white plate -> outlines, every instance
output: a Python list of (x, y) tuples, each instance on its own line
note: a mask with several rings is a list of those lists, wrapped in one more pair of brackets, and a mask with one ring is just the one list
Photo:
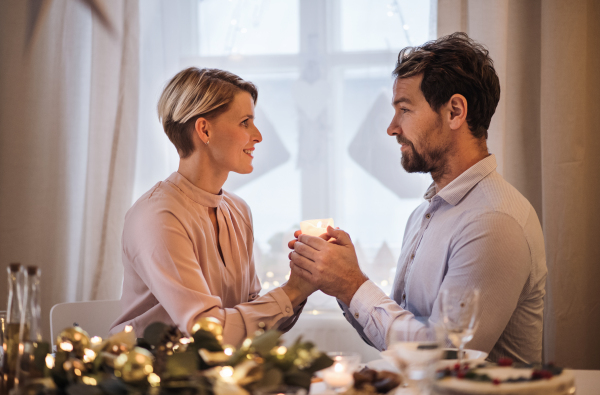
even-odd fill
[[(367, 363), (367, 367), (378, 370), (387, 370), (397, 372), (399, 372), (394, 361), (394, 352), (391, 350), (386, 350), (379, 353), (383, 358), (383, 360), (378, 360)], [(463, 361), (470, 364), (482, 362), (487, 358), (488, 354), (482, 351), (477, 350), (465, 349), (465, 357)], [(456, 359), (440, 360), (438, 364), (438, 369), (443, 369), (446, 367), (453, 367), (458, 362)], [(457, 351), (457, 348), (447, 348), (443, 350), (453, 351)]]

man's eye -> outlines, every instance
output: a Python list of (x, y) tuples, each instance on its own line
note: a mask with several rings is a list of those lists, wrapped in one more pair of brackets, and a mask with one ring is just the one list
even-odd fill
[(401, 108), (401, 110), (404, 114), (405, 113), (409, 111), (407, 108)]

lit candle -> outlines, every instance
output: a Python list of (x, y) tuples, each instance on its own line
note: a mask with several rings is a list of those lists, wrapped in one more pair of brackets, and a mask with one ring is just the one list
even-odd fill
[(314, 236), (319, 236), (327, 232), (327, 227), (329, 226), (334, 227), (334, 222), (332, 218), (326, 219), (318, 219), (302, 221), (300, 225), (302, 233), (303, 234)]
[(349, 387), (353, 382), (353, 377), (351, 373), (344, 364), (340, 363), (335, 363), (333, 367), (325, 370), (323, 373), (323, 379), (327, 385), (334, 388)]

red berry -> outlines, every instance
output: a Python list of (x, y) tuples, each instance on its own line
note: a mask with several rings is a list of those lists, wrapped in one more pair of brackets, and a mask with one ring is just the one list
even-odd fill
[(509, 358), (500, 358), (498, 361), (498, 365), (501, 366), (512, 366), (513, 362), (513, 360)]
[(458, 363), (457, 362), (454, 366), (454, 370), (457, 371), (461, 370), (460, 369), (460, 364)]
[(499, 385), (501, 382), (498, 378), (494, 378), (493, 380), (493, 384), (495, 385)]
[(460, 379), (464, 379), (466, 375), (464, 371), (459, 371), (457, 374), (457, 378)]
[(470, 369), (469, 368), (469, 364), (467, 363), (466, 363), (463, 365), (463, 369), (466, 370)]

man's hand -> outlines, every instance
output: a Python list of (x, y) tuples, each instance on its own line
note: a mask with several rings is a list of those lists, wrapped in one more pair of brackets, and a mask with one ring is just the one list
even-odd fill
[(328, 227), (327, 234), (317, 237), (299, 234), (298, 239), (290, 242), (289, 247), (295, 249), (290, 254), (292, 275), (296, 275), (305, 280), (325, 293), (339, 299), (349, 306), (352, 298), (360, 286), (368, 279), (362, 272), (359, 267), (354, 247), (349, 236), (346, 232)]

